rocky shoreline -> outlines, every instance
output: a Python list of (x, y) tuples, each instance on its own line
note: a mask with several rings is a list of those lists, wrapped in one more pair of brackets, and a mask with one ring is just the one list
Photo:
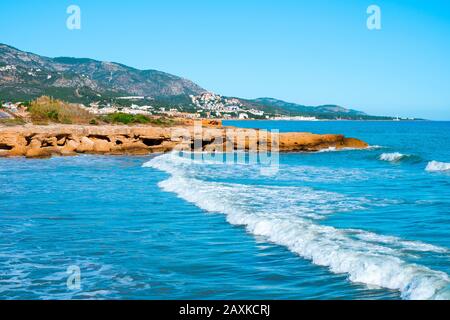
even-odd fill
[(55, 124), (46, 126), (28, 125), (7, 127), (0, 127), (0, 157), (13, 157), (44, 158), (54, 156), (71, 156), (79, 154), (126, 155), (142, 155), (168, 152), (176, 149), (202, 151), (218, 151), (243, 150), (247, 151), (276, 150), (283, 152), (313, 152), (331, 148), (341, 149), (346, 148), (362, 149), (368, 147), (367, 143), (357, 139), (344, 137), (338, 134), (319, 135), (310, 133), (290, 133), (270, 134), (263, 130), (243, 129), (213, 125), (200, 126), (201, 134), (191, 125), (168, 127), (110, 125), (92, 126)]

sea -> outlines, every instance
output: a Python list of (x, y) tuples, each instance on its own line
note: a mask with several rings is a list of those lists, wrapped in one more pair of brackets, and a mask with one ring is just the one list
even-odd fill
[(280, 299), (309, 300), (450, 299), (450, 122), (414, 121), (409, 122), (329, 121), (306, 122), (298, 121), (227, 121), (225, 125), (292, 132), (337, 133), (365, 140), (371, 146), (364, 150), (328, 149), (321, 152), (280, 154), (275, 171), (262, 170), (263, 162), (251, 160), (251, 154), (245, 154), (242, 161), (231, 162), (220, 156), (204, 159), (197, 154), (175, 153), (146, 156), (101, 156), (85, 155), (44, 159), (0, 158), (0, 299)]

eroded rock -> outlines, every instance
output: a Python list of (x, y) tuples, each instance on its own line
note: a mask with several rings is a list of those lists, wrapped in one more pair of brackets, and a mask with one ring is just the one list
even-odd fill
[(49, 157), (53, 155), (75, 155), (80, 153), (121, 155), (122, 154), (143, 155), (151, 153), (157, 153), (168, 152), (175, 149), (186, 151), (190, 150), (214, 152), (214, 151), (229, 152), (235, 150), (255, 151), (262, 150), (278, 150), (282, 152), (310, 152), (330, 148), (366, 148), (367, 144), (360, 140), (332, 134), (320, 135), (309, 133), (293, 133), (271, 134), (262, 130), (212, 127), (208, 122), (200, 132), (192, 126), (183, 126), (166, 128), (147, 126), (91, 126), (67, 125), (0, 127), (0, 157), (11, 156), (25, 156), (31, 158)]

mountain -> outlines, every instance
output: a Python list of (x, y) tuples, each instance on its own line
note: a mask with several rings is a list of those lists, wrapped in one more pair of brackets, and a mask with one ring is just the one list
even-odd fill
[(30, 53), (21, 51), (8, 45), (0, 44), (0, 97), (5, 100), (30, 99), (43, 95), (49, 95), (62, 99), (75, 102), (89, 101), (94, 99), (123, 96), (144, 96), (153, 99), (188, 99), (189, 95), (196, 95), (207, 91), (189, 80), (173, 75), (155, 70), (140, 70), (117, 63), (109, 62), (103, 62), (91, 59), (69, 58), (71, 57), (49, 58)]
[(360, 120), (392, 120), (394, 117), (376, 116), (369, 115), (361, 111), (346, 108), (338, 105), (330, 105), (308, 106), (294, 103), (272, 98), (258, 98), (256, 99), (239, 99), (243, 105), (252, 108), (274, 114), (277, 114), (287, 116), (300, 116), (315, 117), (319, 119), (337, 119)]
[(360, 117), (369, 116), (363, 112), (351, 109), (349, 109), (336, 105), (307, 106), (289, 102), (283, 101), (278, 99), (270, 98), (257, 98), (259, 99), (248, 100), (244, 100), (244, 103), (255, 108), (265, 110), (269, 110), (274, 113), (287, 114), (294, 116), (299, 115), (313, 116), (324, 115), (335, 115), (351, 117)]
[[(165, 107), (182, 106), (186, 111), (197, 112), (190, 97), (201, 95), (207, 91), (191, 81), (174, 75), (155, 70), (139, 70), (119, 63), (98, 61), (93, 59), (64, 57), (50, 58), (23, 51), (4, 44), (0, 44), (0, 101), (26, 101), (45, 95), (67, 101), (88, 104), (99, 101), (108, 102), (114, 100), (114, 104), (123, 104), (123, 100), (114, 98), (134, 96), (145, 97), (140, 103), (150, 103), (155, 106)], [(251, 100), (236, 98), (243, 107), (265, 111), (265, 115), (310, 116), (322, 119), (393, 119), (388, 117), (373, 117), (362, 112), (335, 105), (307, 106), (270, 98), (260, 98)]]

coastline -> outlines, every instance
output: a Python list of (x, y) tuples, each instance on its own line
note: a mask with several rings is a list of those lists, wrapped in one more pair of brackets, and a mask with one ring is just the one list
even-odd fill
[(55, 124), (42, 126), (36, 125), (6, 126), (0, 128), (0, 157), (47, 158), (53, 156), (71, 156), (79, 154), (122, 155), (143, 155), (155, 153), (166, 153), (175, 149), (187, 151), (205, 151), (209, 152), (233, 150), (250, 151), (307, 152), (315, 152), (331, 148), (342, 149), (348, 148), (359, 149), (367, 148), (368, 144), (363, 141), (353, 138), (348, 138), (340, 134), (318, 134), (298, 132), (284, 133), (271, 133), (264, 130), (229, 127), (225, 127), (218, 123), (204, 123), (201, 127), (201, 138), (193, 125), (182, 125), (170, 127), (162, 127), (147, 125), (132, 126), (122, 125), (69, 125)]
[(419, 119), (409, 119), (393, 120), (379, 119), (381, 120), (375, 119), (324, 119), (308, 120), (302, 119), (304, 120), (294, 119), (228, 119), (222, 118), (224, 119), (216, 119), (222, 121), (237, 121), (248, 122), (255, 121), (259, 122), (270, 121), (274, 121), (281, 122), (279, 121), (290, 122), (390, 122), (395, 122), (393, 123), (400, 122), (432, 122), (441, 121), (446, 122), (450, 120), (441, 120)]

